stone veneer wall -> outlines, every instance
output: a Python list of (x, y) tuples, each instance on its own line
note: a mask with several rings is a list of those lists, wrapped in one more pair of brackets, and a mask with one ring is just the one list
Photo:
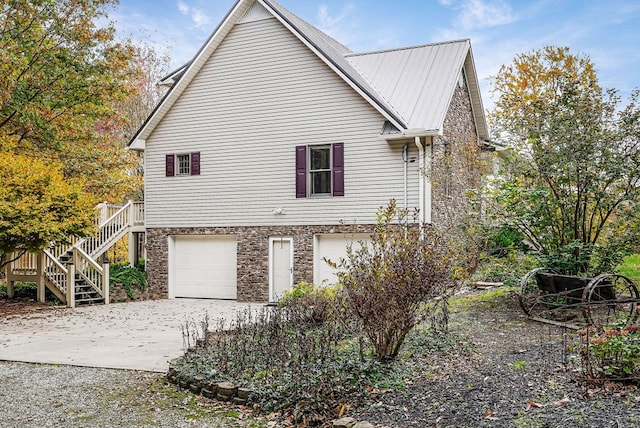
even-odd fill
[(155, 299), (168, 297), (168, 242), (170, 236), (193, 235), (235, 235), (237, 239), (237, 285), (238, 301), (267, 302), (269, 297), (269, 237), (292, 237), (294, 249), (294, 284), (302, 281), (313, 282), (313, 251), (315, 234), (346, 233), (371, 233), (374, 225), (345, 225), (323, 226), (278, 226), (244, 227), (186, 228), (155, 228), (147, 229), (147, 252), (146, 269), (148, 280), (147, 298)]
[(480, 170), (470, 170), (465, 158), (470, 153), (464, 153), (464, 146), (470, 143), (475, 146), (479, 157), (481, 144), (477, 137), (469, 90), (466, 84), (462, 86), (457, 85), (444, 122), (443, 135), (433, 138), (432, 191), (432, 222), (439, 226), (456, 223), (459, 217), (468, 211), (466, 190), (479, 186)]

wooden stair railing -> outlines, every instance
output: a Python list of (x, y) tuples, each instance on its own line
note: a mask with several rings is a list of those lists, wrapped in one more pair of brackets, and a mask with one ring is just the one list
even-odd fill
[(97, 235), (81, 239), (72, 238), (67, 242), (50, 248), (37, 254), (26, 253), (7, 266), (7, 280), (32, 281), (38, 283), (38, 297), (44, 302), (44, 287), (48, 288), (54, 295), (68, 306), (73, 307), (79, 304), (109, 303), (109, 272), (108, 263), (98, 264), (99, 258), (126, 234), (132, 226), (144, 226), (144, 203), (130, 201), (99, 225)]

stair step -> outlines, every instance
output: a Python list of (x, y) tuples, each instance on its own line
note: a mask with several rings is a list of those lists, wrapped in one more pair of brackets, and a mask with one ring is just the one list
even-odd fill
[(101, 299), (77, 299), (75, 300), (76, 306), (89, 305), (100, 304), (104, 304), (104, 299), (100, 298)]

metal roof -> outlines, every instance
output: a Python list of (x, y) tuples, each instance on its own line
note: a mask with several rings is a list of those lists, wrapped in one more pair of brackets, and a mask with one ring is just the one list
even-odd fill
[(461, 40), (385, 51), (348, 55), (347, 58), (354, 66), (371, 84), (382, 97), (395, 107), (405, 120), (408, 128), (420, 128), (428, 130), (440, 130), (449, 107), (449, 104), (458, 81), (470, 46), (469, 40)]
[(198, 72), (204, 63), (232, 28), (256, 2), (261, 4), (279, 20), (385, 117), (389, 123), (388, 132), (393, 128), (399, 130), (422, 130), (432, 135), (441, 133), (445, 117), (461, 72), (464, 68), (468, 84), (479, 138), (488, 139), (488, 130), (482, 104), (469, 40), (465, 40), (390, 50), (356, 54), (334, 39), (292, 13), (274, 0), (238, 0), (227, 15), (194, 57), (192, 61), (168, 75), (163, 81), (174, 84), (160, 103), (131, 140), (129, 147), (133, 149), (144, 149), (145, 140)]
[(282, 6), (274, 0), (260, 0), (270, 7), (295, 30), (298, 36), (302, 38), (318, 51), (321, 56), (328, 61), (341, 72), (343, 73), (346, 78), (374, 102), (381, 109), (390, 116), (389, 118), (398, 125), (407, 128), (406, 122), (393, 105), (386, 100), (371, 86), (369, 81), (356, 70), (346, 56), (352, 52), (349, 49), (314, 26), (301, 19)]

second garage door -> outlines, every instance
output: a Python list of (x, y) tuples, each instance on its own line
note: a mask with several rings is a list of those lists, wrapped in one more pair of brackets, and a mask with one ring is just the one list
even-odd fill
[(173, 297), (232, 299), (237, 299), (237, 246), (235, 236), (178, 236), (173, 238), (173, 250), (171, 256), (170, 264), (173, 268), (170, 273), (172, 279)]
[(314, 261), (314, 283), (318, 285), (326, 285), (335, 284), (338, 280), (335, 269), (329, 266), (323, 259), (326, 258), (334, 262), (339, 264), (341, 258), (345, 258), (346, 254), (347, 246), (352, 243), (356, 251), (359, 247), (358, 242), (363, 241), (367, 242), (370, 241), (370, 236), (366, 234), (319, 234), (315, 236)]

